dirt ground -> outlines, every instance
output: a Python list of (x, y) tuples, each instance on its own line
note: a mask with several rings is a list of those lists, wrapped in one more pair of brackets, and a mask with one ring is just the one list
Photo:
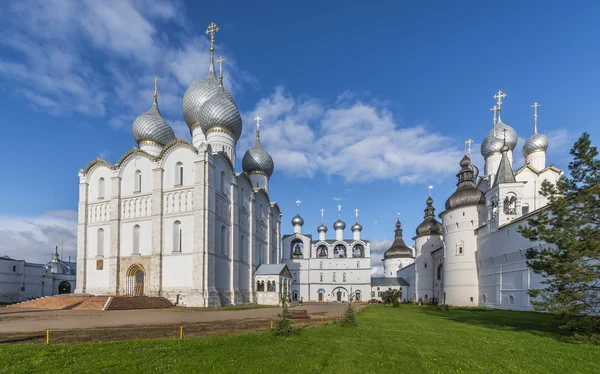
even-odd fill
[[(266, 308), (242, 310), (217, 310), (175, 307), (166, 309), (111, 311), (45, 310), (4, 308), (0, 309), (0, 343), (44, 343), (46, 338), (46, 330), (50, 330), (50, 342), (57, 343), (92, 341), (104, 341), (157, 338), (178, 338), (181, 326), (185, 337), (220, 333), (240, 333), (250, 331), (265, 331), (281, 310), (280, 308)], [(289, 310), (305, 309), (312, 318), (307, 321), (296, 321), (301, 325), (311, 325), (331, 322), (343, 313), (343, 304), (330, 303), (300, 305)]]

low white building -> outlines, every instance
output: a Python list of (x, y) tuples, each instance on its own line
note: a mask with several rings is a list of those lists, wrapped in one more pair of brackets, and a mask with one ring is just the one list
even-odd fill
[(29, 263), (22, 260), (16, 260), (6, 256), (0, 257), (0, 302), (10, 303), (13, 302), (20, 302), (41, 297), (68, 293), (72, 293), (75, 288), (75, 284), (76, 272), (75, 263), (60, 261), (57, 250), (51, 261), (45, 265), (41, 264)]
[(402, 278), (398, 277), (375, 277), (371, 279), (371, 299), (382, 300), (383, 293), (389, 290), (399, 290), (400, 292), (399, 300), (403, 302), (406, 298), (406, 296), (409, 292), (409, 283)]
[(285, 264), (262, 264), (255, 272), (254, 280), (256, 292), (256, 296), (257, 304), (266, 305), (280, 305), (283, 297), (289, 298), (291, 286), (291, 275), (289, 270)]

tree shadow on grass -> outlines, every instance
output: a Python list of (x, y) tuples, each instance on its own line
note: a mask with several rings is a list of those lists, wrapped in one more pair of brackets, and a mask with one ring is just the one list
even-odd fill
[(429, 306), (424, 306), (422, 309), (423, 313), (455, 322), (485, 327), (487, 328), (506, 331), (524, 331), (532, 334), (538, 336), (550, 337), (563, 342), (575, 342), (572, 333), (564, 330), (559, 327), (561, 323), (554, 315), (544, 313), (534, 312), (502, 310), (483, 308), (454, 308), (446, 309)]

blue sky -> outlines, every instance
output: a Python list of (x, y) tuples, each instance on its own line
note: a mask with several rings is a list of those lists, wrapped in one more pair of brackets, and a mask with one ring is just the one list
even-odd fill
[[(599, 144), (596, 88), (600, 86), (598, 38), (600, 29), (594, 17), (600, 10), (597, 2), (520, 1), (490, 2), (472, 1), (452, 2), (432, 1), (390, 2), (373, 7), (365, 2), (251, 2), (71, 1), (13, 1), (0, 14), (0, 106), (4, 136), (8, 140), (0, 154), (5, 163), (0, 191), (0, 253), (42, 262), (54, 246), (64, 241), (66, 255), (75, 253), (75, 215), (78, 200), (77, 171), (98, 155), (114, 162), (134, 145), (130, 128), (135, 117), (148, 109), (152, 99), (152, 77), (159, 76), (159, 102), (162, 113), (180, 138), (190, 139), (181, 112), (181, 99), (189, 83), (206, 75), (209, 47), (203, 31), (212, 20), (220, 26), (215, 52), (225, 57), (225, 82), (234, 95), (244, 119), (244, 132), (238, 144), (238, 159), (251, 144), (254, 129), (253, 116), (261, 115), (263, 145), (273, 154), (276, 170), (271, 180), (271, 198), (282, 206), (284, 232), (290, 232), (296, 199), (301, 199), (306, 231), (315, 234), (324, 207), (328, 227), (336, 220), (336, 206), (341, 203), (343, 220), (353, 222), (353, 209), (359, 208), (364, 237), (380, 252), (391, 241), (397, 212), (401, 212), (407, 243), (422, 218), (428, 186), (432, 184), (437, 214), (455, 187), (455, 178), (465, 139), (475, 139), (473, 158), (482, 167), (479, 144), (492, 125), (493, 94), (499, 89), (507, 93), (501, 118), (516, 129), (523, 141), (532, 133), (532, 102), (541, 102), (539, 128), (551, 138), (547, 162), (566, 168), (570, 145), (584, 131), (590, 131), (594, 144)], [(521, 143), (515, 153), (515, 167), (522, 165)]]

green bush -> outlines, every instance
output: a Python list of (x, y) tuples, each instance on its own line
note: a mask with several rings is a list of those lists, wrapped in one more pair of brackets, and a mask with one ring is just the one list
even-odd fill
[(285, 295), (282, 299), (282, 313), (278, 313), (278, 318), (275, 322), (275, 325), (273, 329), (271, 329), (272, 334), (276, 336), (280, 336), (284, 337), (297, 334), (300, 330), (292, 325), (291, 317), (291, 313), (288, 312), (287, 298)]
[(350, 301), (346, 303), (345, 307), (344, 314), (341, 321), (340, 320), (340, 325), (343, 327), (353, 327), (357, 325), (356, 314), (354, 303)]

